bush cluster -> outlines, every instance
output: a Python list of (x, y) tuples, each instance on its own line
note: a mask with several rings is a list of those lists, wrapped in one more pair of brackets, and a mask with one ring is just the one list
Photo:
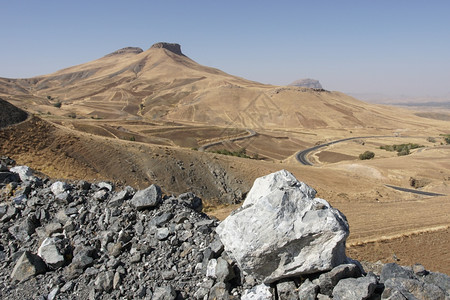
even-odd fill
[(416, 144), (412, 143), (408, 143), (406, 144), (402, 144), (388, 145), (380, 146), (380, 149), (383, 149), (387, 151), (392, 151), (390, 152), (396, 151), (398, 156), (402, 156), (410, 154), (410, 150), (413, 149), (424, 147), (423, 145)]
[(366, 160), (371, 159), (375, 157), (375, 153), (371, 151), (365, 151), (365, 152), (359, 155), (359, 159), (362, 160)]
[(252, 158), (246, 154), (246, 149), (244, 148), (239, 149), (241, 150), (235, 151), (230, 151), (226, 149), (223, 149), (212, 151), (211, 152), (224, 155), (228, 155), (233, 156), (245, 158)]

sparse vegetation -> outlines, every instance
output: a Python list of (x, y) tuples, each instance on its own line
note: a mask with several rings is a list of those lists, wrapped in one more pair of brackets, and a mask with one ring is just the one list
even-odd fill
[(437, 140), (433, 137), (429, 137), (428, 136), (427, 141), (431, 143), (435, 143), (436, 141)]
[(383, 149), (387, 151), (392, 151), (390, 152), (396, 151), (398, 156), (402, 156), (410, 154), (410, 150), (420, 148), (425, 146), (417, 144), (412, 143), (408, 143), (406, 144), (400, 144), (388, 145), (380, 146), (380, 149)]
[(240, 157), (244, 158), (255, 159), (260, 159), (258, 154), (255, 154), (252, 158), (252, 156), (247, 155), (246, 150), (245, 148), (241, 148), (240, 150), (236, 151), (230, 151), (226, 149), (222, 149), (213, 151), (210, 152), (225, 155)]
[(375, 153), (371, 151), (365, 151), (365, 152), (359, 155), (359, 159), (362, 160), (367, 160), (371, 159), (375, 157)]
[(446, 143), (446, 144), (450, 144), (450, 134), (444, 134), (440, 135), (443, 136)]
[(130, 141), (136, 141), (135, 136), (131, 136), (130, 139)]
[(53, 104), (53, 106), (57, 108), (60, 108), (62, 105), (63, 104), (59, 101)]
[(77, 116), (75, 112), (70, 112), (67, 116), (71, 118), (75, 119)]

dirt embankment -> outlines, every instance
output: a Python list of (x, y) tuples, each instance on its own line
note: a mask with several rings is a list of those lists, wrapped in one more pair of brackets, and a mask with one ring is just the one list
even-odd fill
[(6, 101), (0, 98), (0, 128), (2, 128), (15, 124), (22, 122), (27, 119), (28, 115), (26, 112), (20, 109)]

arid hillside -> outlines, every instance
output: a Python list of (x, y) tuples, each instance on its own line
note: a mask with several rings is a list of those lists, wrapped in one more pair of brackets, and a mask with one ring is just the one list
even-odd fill
[[(125, 48), (88, 63), (29, 79), (0, 79), (2, 123), (0, 130), (0, 153), (51, 177), (64, 179), (109, 180), (119, 185), (129, 185), (142, 188), (156, 182), (167, 193), (194, 192), (206, 201), (205, 212), (223, 219), (243, 199), (256, 178), (281, 169), (288, 169), (298, 178), (317, 189), (319, 195), (344, 212), (351, 226), (350, 251), (358, 259), (393, 261), (396, 257), (403, 265), (419, 261), (432, 270), (450, 273), (449, 251), (450, 201), (450, 149), (444, 138), (450, 133), (450, 127), (445, 118), (432, 115), (421, 116), (417, 111), (365, 103), (341, 93), (314, 89), (265, 85), (227, 74), (219, 70), (200, 65), (185, 56), (177, 44), (158, 43), (146, 51), (136, 48)], [(308, 157), (314, 166), (301, 165), (295, 158), (297, 151), (344, 138), (356, 138), (311, 151)], [(415, 143), (421, 147), (402, 157), (379, 147)], [(436, 196), (419, 195), (406, 191), (393, 190), (392, 186), (440, 194)], [(376, 156), (370, 160), (359, 160), (359, 154), (371, 150)], [(227, 152), (245, 154), (240, 157), (218, 154)]]
[(61, 70), (52, 74), (25, 79), (12, 79), (0, 78), (0, 96), (22, 107), (27, 107), (30, 111), (98, 119), (125, 119), (155, 121), (168, 121), (247, 128), (271, 129), (278, 128), (364, 128), (369, 127), (394, 128), (405, 123), (411, 126), (424, 126), (426, 123), (408, 111), (372, 105), (362, 102), (341, 93), (297, 87), (281, 87), (265, 85), (227, 74), (219, 70), (201, 65), (183, 55), (179, 44), (157, 43), (146, 51), (131, 47), (121, 49), (94, 61)]

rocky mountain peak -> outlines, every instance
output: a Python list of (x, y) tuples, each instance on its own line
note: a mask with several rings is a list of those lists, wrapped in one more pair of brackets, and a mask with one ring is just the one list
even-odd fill
[(137, 47), (126, 47), (115, 51), (105, 56), (106, 57), (108, 57), (123, 54), (135, 53), (136, 54), (142, 53), (143, 51), (141, 48)]
[(317, 89), (322, 89), (322, 86), (318, 80), (307, 78), (303, 79), (300, 79), (293, 82), (288, 85), (293, 86), (294, 86), (310, 88)]
[(181, 51), (181, 47), (180, 45), (176, 43), (159, 42), (154, 44), (153, 44), (150, 49), (152, 49), (161, 48), (166, 49), (178, 55), (184, 55)]

